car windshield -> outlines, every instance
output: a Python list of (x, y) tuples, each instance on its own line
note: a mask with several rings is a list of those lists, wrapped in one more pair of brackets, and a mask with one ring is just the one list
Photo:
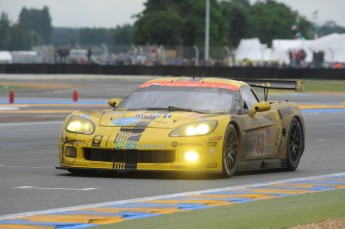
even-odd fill
[(230, 113), (234, 110), (235, 100), (237, 98), (238, 92), (225, 89), (215, 88), (187, 87), (177, 87), (153, 85), (148, 87), (138, 89), (130, 95), (122, 102), (118, 108), (120, 110), (140, 110), (144, 109), (149, 110), (164, 110), (177, 111), (181, 110), (192, 111), (207, 113)]

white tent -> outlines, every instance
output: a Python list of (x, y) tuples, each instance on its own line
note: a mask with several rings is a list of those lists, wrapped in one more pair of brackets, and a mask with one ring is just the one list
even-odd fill
[(13, 63), (29, 64), (36, 63), (38, 59), (37, 54), (35, 51), (13, 51), (11, 52), (13, 59)]
[(270, 61), (271, 59), (271, 50), (267, 48), (267, 45), (261, 44), (258, 38), (253, 38), (249, 39), (243, 39), (241, 40), (239, 45), (236, 50), (235, 55), (236, 62), (237, 61), (242, 61), (246, 59), (253, 61)]
[(327, 62), (340, 62), (345, 63), (345, 34), (342, 34), (335, 33), (313, 40), (309, 45), (310, 50), (311, 50), (315, 52), (323, 51), (325, 55), (323, 59)]
[(242, 61), (246, 59), (253, 61), (276, 61), (282, 64), (290, 64), (289, 51), (295, 51), (303, 49), (306, 54), (306, 58), (305, 61), (310, 64), (313, 60), (313, 52), (317, 52), (324, 51), (324, 61), (332, 63), (337, 62), (345, 63), (345, 34), (339, 34), (335, 33), (312, 40), (276, 39), (272, 40), (272, 48), (270, 49), (265, 46), (266, 45), (261, 44), (258, 38), (246, 39), (242, 39), (235, 53), (236, 61)]
[(274, 39), (272, 42), (272, 59), (279, 62), (280, 63), (290, 64), (289, 52), (303, 49), (306, 54), (306, 62), (311, 62), (313, 54), (309, 48), (309, 44), (312, 42), (309, 40), (296, 40), (278, 39)]
[(10, 52), (6, 51), (0, 51), (0, 64), (11, 64), (12, 62), (12, 56)]

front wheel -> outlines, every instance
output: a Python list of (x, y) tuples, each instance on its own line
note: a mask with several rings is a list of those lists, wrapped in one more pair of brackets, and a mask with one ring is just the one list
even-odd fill
[(222, 163), (223, 167), (222, 172), (223, 172), (223, 176), (228, 177), (230, 177), (234, 175), (236, 169), (237, 161), (238, 149), (239, 143), (238, 136), (237, 132), (235, 128), (232, 124), (229, 124), (226, 131), (224, 139), (222, 157)]
[(288, 139), (287, 142), (287, 170), (292, 171), (296, 170), (299, 164), (301, 156), (303, 152), (303, 135), (301, 126), (299, 122), (295, 117), (290, 124)]

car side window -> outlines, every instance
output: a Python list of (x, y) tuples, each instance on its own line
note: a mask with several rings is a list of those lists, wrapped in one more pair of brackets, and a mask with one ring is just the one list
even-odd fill
[(256, 96), (253, 92), (250, 87), (245, 86), (240, 89), (240, 91), (243, 101), (243, 108), (245, 111), (249, 111), (254, 105), (254, 104), (258, 102), (258, 100)]

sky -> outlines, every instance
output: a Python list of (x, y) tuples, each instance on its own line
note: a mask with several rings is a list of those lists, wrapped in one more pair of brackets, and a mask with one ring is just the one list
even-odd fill
[[(135, 20), (133, 16), (143, 11), (146, 0), (0, 0), (0, 12), (4, 12), (8, 14), (11, 22), (16, 23), (18, 19), (22, 7), (41, 9), (45, 6), (49, 7), (53, 27), (100, 27), (113, 28), (119, 25), (129, 24), (133, 24)], [(345, 0), (275, 0), (287, 5), (293, 10), (299, 12), (300, 15), (305, 16), (308, 20), (316, 22), (318, 24), (322, 24), (327, 21), (334, 21), (339, 25), (345, 27)], [(317, 12), (317, 18), (313, 17), (313, 12)], [(249, 0), (252, 2), (259, 0)]]

